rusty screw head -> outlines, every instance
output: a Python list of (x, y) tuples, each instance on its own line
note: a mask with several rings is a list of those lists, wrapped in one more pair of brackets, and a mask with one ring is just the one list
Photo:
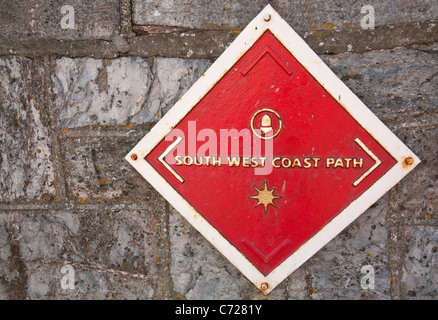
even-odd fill
[(266, 22), (269, 22), (271, 19), (271, 15), (268, 13), (266, 13), (263, 17)]
[(268, 283), (262, 283), (261, 285), (261, 289), (264, 290), (268, 289), (269, 286)]
[(136, 161), (138, 158), (137, 154), (132, 154), (131, 157), (132, 160)]
[(414, 163), (414, 159), (411, 157), (409, 157), (405, 159), (405, 164), (409, 166), (410, 166)]

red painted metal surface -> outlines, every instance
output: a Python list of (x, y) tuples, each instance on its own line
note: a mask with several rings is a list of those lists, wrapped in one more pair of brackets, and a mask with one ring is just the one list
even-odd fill
[[(220, 150), (220, 129), (250, 129), (252, 119), (256, 128), (261, 126), (262, 111), (253, 119), (259, 110), (266, 109), (275, 111), (279, 116), (270, 113), (273, 132), (280, 131), (272, 140), (274, 164), (280, 167), (284, 157), (284, 167), (274, 168), (270, 174), (256, 175), (253, 167), (231, 166), (223, 159), (221, 165), (170, 165), (185, 181), (180, 182), (158, 159), (173, 142), (162, 140), (145, 159), (216, 229), (264, 274), (268, 274), (363, 193), (396, 163), (389, 153), (348, 114), (342, 106), (318, 83), (268, 30), (242, 57), (187, 115), (176, 127), (184, 133), (186, 154), (193, 156), (207, 141), (197, 141), (195, 150), (188, 150), (188, 139), (197, 139), (189, 129), (189, 122), (196, 123), (196, 134), (207, 127), (217, 133), (217, 150)], [(356, 186), (352, 185), (377, 162), (356, 141), (361, 141), (382, 163)], [(266, 208), (255, 199), (264, 188), (276, 196)], [(243, 147), (241, 142), (238, 156), (252, 156)], [(260, 138), (252, 136), (253, 142), (263, 142)], [(352, 165), (356, 159), (356, 168)]]

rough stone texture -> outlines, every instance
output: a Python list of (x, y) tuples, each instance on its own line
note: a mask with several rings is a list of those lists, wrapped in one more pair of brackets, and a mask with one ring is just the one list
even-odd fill
[[(173, 55), (166, 48), (165, 43), (178, 42), (178, 52), (189, 57), (188, 53), (192, 50), (193, 57), (202, 58), (207, 54), (217, 57), (222, 51), (217, 50), (231, 42), (230, 35), (220, 34), (219, 30), (229, 30), (232, 34), (243, 29), (260, 11), (269, 2), (279, 13), (310, 45), (318, 53), (362, 52), (379, 49), (386, 49), (415, 44), (433, 43), (437, 41), (437, 23), (438, 9), (434, 1), (415, 1), (407, 2), (402, 0), (368, 1), (366, 5), (374, 6), (375, 29), (362, 29), (361, 20), (366, 18), (366, 13), (361, 13), (361, 8), (365, 3), (357, 0), (347, 2), (342, 0), (318, 1), (299, 0), (295, 1), (282, 0), (266, 1), (233, 1), (229, 0), (213, 1), (198, 1), (172, 0), (167, 1), (133, 0), (133, 14), (134, 30), (139, 34), (152, 34), (154, 37), (148, 37), (144, 40), (155, 44), (144, 51)], [(195, 50), (184, 47), (188, 42), (179, 38), (179, 33), (195, 32), (193, 30), (217, 30), (212, 34), (196, 33), (197, 43), (220, 43), (213, 51), (211, 45), (197, 45)], [(136, 42), (142, 42), (143, 36), (133, 41), (130, 52), (138, 55), (141, 51)], [(158, 37), (154, 33), (163, 33), (166, 37)]]
[(438, 228), (431, 226), (409, 226), (406, 231), (406, 241), (407, 249), (402, 280), (404, 289), (407, 299), (424, 300), (436, 300), (438, 297)]
[(87, 266), (78, 265), (74, 265), (74, 274), (75, 284), (74, 289), (63, 289), (60, 284), (65, 274), (61, 273), (64, 263), (54, 263), (50, 264), (37, 262), (26, 263), (26, 267), (28, 268), (29, 278), (27, 282), (26, 299), (33, 300), (45, 300), (49, 299), (64, 300), (147, 300), (160, 298), (159, 287), (155, 285), (154, 280), (149, 277), (140, 278), (135, 274), (114, 273), (112, 269), (99, 268), (91, 269)]
[(351, 52), (362, 53), (374, 50), (391, 49), (402, 46), (409, 46), (421, 44), (430, 44), (438, 41), (437, 32), (437, 20), (431, 21), (416, 22), (397, 24), (391, 24), (373, 29), (375, 30), (358, 28), (336, 29), (332, 28), (330, 23), (328, 29), (325, 29), (299, 33), (309, 44), (313, 50), (319, 54), (335, 54), (345, 52)]
[[(63, 16), (59, 13), (62, 3), (57, 2), (33, 1), (18, 2), (15, 6), (7, 2), (5, 13), (0, 20), (3, 33), (0, 37), (0, 55), (23, 55), (31, 57), (43, 57), (49, 54), (74, 57), (114, 58), (124, 55), (147, 57), (156, 56), (211, 59), (219, 56), (237, 35), (259, 12), (268, 2), (276, 9), (309, 44), (319, 54), (334, 54), (344, 52), (361, 52), (438, 42), (437, 6), (433, 0), (425, 1), (374, 1), (367, 2), (368, 5), (373, 5), (375, 10), (375, 29), (362, 29), (360, 22), (366, 15), (360, 12), (363, 3), (356, 0), (309, 1), (301, 0), (297, 1), (249, 1), (245, 0), (197, 1), (176, 0), (162, 1), (137, 0), (132, 2), (125, 0), (116, 1), (70, 2), (76, 11), (77, 28), (73, 30), (62, 30), (59, 23)], [(80, 46), (74, 40), (82, 40)]]
[[(106, 60), (86, 58), (76, 59), (62, 58), (56, 61), (56, 66), (52, 78), (54, 85), (55, 104), (59, 111), (60, 126), (70, 128), (89, 125), (125, 125), (129, 123), (131, 118), (143, 108), (153, 77), (147, 62), (140, 58), (124, 58), (112, 60)], [(154, 117), (157, 110), (146, 109), (148, 120)]]
[(169, 226), (170, 237), (171, 265), (170, 269), (172, 278), (174, 285), (173, 289), (176, 293), (189, 299), (240, 299), (239, 292), (243, 286), (250, 288), (244, 277), (219, 253), (211, 246), (208, 241), (204, 238), (186, 222), (179, 213), (172, 209), (171, 210)]
[[(388, 269), (388, 261), (386, 248), (387, 234), (385, 220), (388, 209), (387, 196), (378, 201), (374, 206), (361, 216), (313, 257), (305, 263), (309, 270), (310, 286), (311, 284), (311, 299), (390, 299), (389, 292), (391, 280), (391, 275)], [(365, 275), (361, 273), (361, 268), (367, 265), (373, 266), (375, 276), (375, 289), (362, 289), (361, 284), (361, 278)]]
[[(115, 0), (82, 1), (78, 0), (71, 0), (67, 1), (59, 0), (52, 1), (36, 0), (2, 0), (0, 3), (1, 10), (0, 19), (0, 41), (36, 39), (77, 40), (100, 39), (110, 39), (119, 33), (120, 24), (119, 1)], [(61, 13), (61, 8), (65, 5), (71, 5), (74, 9), (74, 15), (75, 29), (62, 29), (61, 24), (61, 20), (66, 14)]]
[[(166, 113), (183, 95), (201, 76), (211, 64), (208, 60), (173, 59), (155, 58), (152, 71), (155, 77), (148, 96), (146, 107), (139, 111), (132, 119), (132, 123), (143, 123), (155, 120)], [(151, 115), (150, 112), (156, 110), (155, 114)]]
[[(366, 15), (361, 13), (361, 9), (365, 2), (357, 0), (352, 1), (334, 0), (326, 1), (322, 0), (312, 1), (300, 0), (296, 1), (284, 0), (262, 1), (264, 0), (250, 1), (245, 0), (235, 1), (230, 0), (210, 1), (198, 0), (194, 1), (178, 0), (167, 0), (163, 1), (153, 0), (133, 0), (133, 23), (139, 25), (163, 25), (202, 29), (243, 29), (270, 1), (273, 6), (293, 28), (299, 31), (312, 31), (329, 29), (354, 28), (360, 28), (360, 20)], [(409, 22), (432, 20), (438, 16), (438, 9), (433, 0), (425, 1), (379, 0), (366, 1), (366, 5), (373, 5), (376, 14), (375, 25), (377, 27), (389, 24), (399, 24)]]
[(204, 29), (216, 29), (220, 28), (227, 29), (237, 29), (247, 25), (266, 5), (268, 1), (262, 0), (243, 0), (239, 1), (223, 0), (210, 1), (198, 0), (191, 1), (183, 0), (165, 0), (161, 1), (139, 0), (133, 0), (133, 23), (139, 25), (162, 25)]
[(331, 0), (327, 1), (321, 0), (312, 1), (300, 0), (271, 0), (273, 6), (293, 28), (302, 31), (312, 31), (338, 29), (356, 29), (360, 28), (360, 21), (367, 13), (361, 13), (362, 6), (367, 5), (373, 6), (375, 11), (375, 27), (378, 28), (382, 26), (424, 21), (437, 19), (438, 9), (435, 2), (432, 0), (423, 1), (419, 0), (410, 1), (396, 0), (371, 0), (366, 2), (359, 0), (351, 0), (347, 2), (342, 0)]
[(67, 194), (71, 199), (79, 202), (108, 200), (135, 199), (143, 201), (149, 201), (157, 197), (157, 192), (124, 159), (125, 155), (133, 148), (140, 138), (137, 134), (135, 137), (126, 138), (114, 137), (109, 139), (89, 138), (78, 138), (63, 140), (62, 145), (65, 155), (65, 171), (67, 186)]
[(402, 129), (395, 131), (405, 143), (411, 147), (414, 152), (419, 156), (422, 161), (415, 171), (409, 174), (409, 180), (406, 179), (402, 181), (395, 187), (395, 191), (393, 197), (396, 204), (399, 215), (403, 216), (407, 222), (438, 222), (438, 197), (438, 187), (436, 183), (438, 176), (437, 144), (438, 140), (438, 126), (425, 126), (423, 127), (416, 127), (402, 130)]
[(6, 58), (2, 57), (0, 61), (0, 152), (0, 202), (41, 200), (48, 194), (55, 194), (53, 182), (54, 178), (51, 147), (49, 140), (49, 132), (43, 111), (44, 87), (42, 66), (29, 59), (17, 57)]
[(328, 65), (361, 100), (383, 121), (388, 125), (402, 122), (404, 127), (408, 126), (434, 125), (438, 123), (437, 118), (429, 115), (437, 113), (438, 98), (433, 88), (438, 85), (438, 66), (437, 45), (411, 48), (402, 48), (385, 51), (375, 51), (364, 54), (342, 54), (335, 56), (324, 56), (323, 58)]
[[(390, 299), (389, 291), (391, 283), (391, 274), (388, 268), (388, 263), (386, 247), (387, 233), (385, 223), (386, 213), (388, 209), (387, 197), (384, 197), (323, 249), (290, 276), (270, 294), (270, 299)], [(174, 286), (173, 290), (179, 295), (188, 299), (260, 299), (264, 296), (234, 267), (176, 212), (172, 208), (170, 218), (170, 227), (171, 273)], [(361, 266), (369, 265), (374, 268), (375, 276), (375, 289), (362, 289), (360, 281), (365, 274), (361, 274)]]
[[(201, 235), (189, 225), (189, 223), (177, 212), (171, 207), (169, 224), (170, 240), (171, 264), (170, 268), (172, 279), (174, 285), (173, 289), (180, 297), (184, 297), (190, 300), (215, 299), (259, 299), (263, 298), (263, 294), (242, 274), (225, 258)], [(284, 283), (277, 287), (275, 291), (269, 296), (273, 299), (285, 299), (287, 297)]]
[(237, 34), (226, 31), (191, 31), (187, 32), (166, 34), (153, 34), (140, 36), (135, 38), (130, 41), (130, 49), (128, 54), (136, 56), (159, 56), (171, 58), (176, 58), (180, 57), (184, 58), (205, 59), (217, 58), (231, 43), (235, 39)]
[[(16, 213), (12, 212), (0, 213), (0, 283), (4, 289), (1, 293), (10, 299), (46, 299), (50, 298), (77, 299), (105, 299), (112, 298), (135, 299), (149, 299), (161, 296), (155, 261), (156, 254), (157, 256), (154, 231), (156, 223), (153, 215), (145, 211), (112, 209), (107, 211), (97, 210), (79, 210), (75, 212), (36, 212)], [(66, 290), (61, 287), (61, 268), (66, 263), (71, 264), (75, 270), (75, 290)]]
[(136, 58), (124, 58), (109, 60), (82, 58), (76, 59), (62, 58), (56, 61), (55, 73), (51, 76), (54, 83), (55, 106), (59, 109), (59, 123), (62, 128), (72, 128), (90, 125), (122, 125), (146, 123), (159, 120), (164, 113), (181, 97), (202, 74), (211, 63), (206, 60), (165, 59), (161, 58), (153, 59), (152, 71), (146, 59)]

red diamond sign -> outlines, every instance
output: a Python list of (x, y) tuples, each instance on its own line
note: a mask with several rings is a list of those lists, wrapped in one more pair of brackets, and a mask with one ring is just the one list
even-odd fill
[(420, 161), (342, 82), (276, 12), (269, 4), (248, 26), (202, 77), (129, 154), (126, 158), (178, 211), (251, 281), (266, 294), (338, 234), (417, 165)]

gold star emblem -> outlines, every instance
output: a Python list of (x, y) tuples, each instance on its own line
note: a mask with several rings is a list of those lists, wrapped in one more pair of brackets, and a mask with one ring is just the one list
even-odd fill
[(255, 207), (262, 205), (264, 206), (264, 212), (266, 215), (268, 208), (269, 205), (273, 205), (274, 207), (278, 207), (277, 206), (274, 201), (274, 200), (282, 197), (275, 195), (274, 194), (275, 188), (271, 189), (268, 189), (268, 186), (266, 181), (264, 184), (264, 188), (265, 189), (261, 190), (254, 186), (255, 190), (259, 193), (257, 194), (259, 195), (249, 196), (249, 198), (258, 200), (258, 202)]

